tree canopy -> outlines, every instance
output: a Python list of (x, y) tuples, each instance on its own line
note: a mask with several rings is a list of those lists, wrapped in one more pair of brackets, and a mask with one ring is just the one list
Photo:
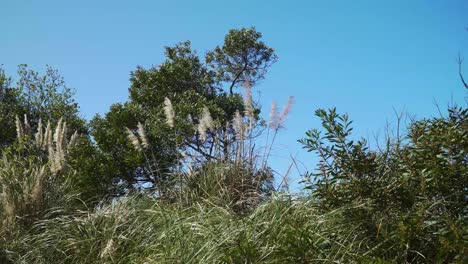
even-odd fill
[(64, 79), (57, 70), (47, 66), (46, 71), (43, 75), (29, 68), (24, 64), (18, 67), (18, 80), (14, 86), (12, 78), (7, 76), (4, 70), (0, 68), (0, 123), (3, 127), (0, 133), (0, 148), (4, 147), (12, 143), (16, 137), (15, 126), (15, 122), (16, 116), (23, 120), (26, 114), (32, 128), (36, 127), (40, 119), (49, 121), (55, 125), (61, 118), (68, 123), (71, 129), (77, 130), (81, 133), (86, 133), (85, 121), (79, 115), (79, 107), (73, 97), (74, 93), (72, 89), (66, 86)]
[[(181, 42), (172, 47), (165, 47), (166, 60), (158, 66), (147, 69), (139, 67), (130, 74), (129, 102), (113, 105), (105, 117), (97, 116), (92, 120), (92, 134), (100, 148), (111, 156), (116, 163), (116, 177), (123, 180), (128, 188), (134, 184), (147, 182), (155, 184), (153, 169), (143, 167), (144, 154), (134, 151), (126, 139), (126, 128), (136, 131), (138, 122), (142, 123), (151, 142), (150, 152), (156, 162), (158, 174), (167, 174), (180, 160), (179, 151), (188, 150), (195, 152), (205, 159), (211, 159), (213, 149), (215, 134), (224, 139), (221, 144), (226, 151), (231, 142), (226, 135), (234, 132), (230, 124), (236, 112), (245, 113), (243, 98), (240, 93), (234, 93), (232, 88), (245, 81), (255, 84), (264, 77), (268, 69), (276, 60), (274, 50), (261, 41), (261, 34), (253, 28), (248, 29), (230, 30), (222, 46), (208, 52), (204, 62), (191, 47), (190, 41)], [(212, 118), (217, 121), (216, 128), (209, 131), (207, 140), (200, 140), (200, 134), (192, 127), (199, 124), (202, 117), (204, 106), (208, 109)], [(166, 98), (170, 100), (175, 113), (174, 128), (167, 126), (164, 111), (164, 102)], [(254, 111), (258, 117), (259, 108)]]

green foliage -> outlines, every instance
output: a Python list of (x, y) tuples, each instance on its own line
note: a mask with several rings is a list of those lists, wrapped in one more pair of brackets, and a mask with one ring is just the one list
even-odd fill
[(113, 171), (110, 175), (116, 181), (124, 180), (124, 188), (130, 188), (136, 180), (135, 172), (135, 168), (143, 164), (143, 158), (139, 153), (134, 151), (127, 139), (125, 131), (125, 127), (136, 127), (137, 119), (130, 109), (120, 104), (116, 104), (111, 107), (111, 111), (107, 114), (105, 119), (97, 116), (90, 122), (92, 129), (91, 134), (98, 145), (100, 151), (102, 151), (104, 155), (110, 158), (110, 165)]
[(18, 68), (18, 78), (16, 86), (12, 86), (12, 79), (5, 76), (4, 70), (0, 68), (0, 123), (2, 126), (0, 133), (0, 149), (6, 147), (14, 141), (16, 137), (15, 126), (15, 116), (24, 117), (22, 116), (27, 115), (32, 129), (35, 129), (40, 119), (45, 120), (49, 120), (54, 126), (58, 122), (60, 118), (67, 122), (71, 130), (86, 133), (85, 121), (79, 117), (79, 108), (73, 97), (73, 90), (66, 86), (64, 81), (57, 70), (47, 67), (45, 74), (41, 75), (36, 71), (28, 69), (27, 65), (22, 64)]
[[(147, 69), (139, 67), (131, 74), (130, 100), (123, 104), (114, 104), (104, 117), (96, 116), (91, 123), (93, 136), (101, 150), (113, 159), (115, 171), (114, 178), (130, 190), (137, 186), (153, 186), (162, 182), (175, 182), (167, 177), (181, 161), (180, 151), (196, 151), (204, 160), (213, 158), (210, 153), (215, 145), (215, 138), (226, 138), (234, 132), (232, 127), (228, 126), (237, 111), (244, 113), (244, 105), (241, 94), (227, 93), (222, 89), (224, 83), (235, 86), (242, 80), (250, 80), (254, 81), (264, 78), (267, 69), (276, 59), (273, 50), (260, 40), (261, 34), (252, 29), (231, 30), (226, 37), (224, 46), (208, 53), (206, 58), (207, 64), (203, 63), (188, 41), (180, 43), (172, 47), (166, 47), (166, 59), (161, 65)], [(154, 168), (149, 168), (145, 162), (144, 153), (136, 153), (126, 139), (125, 128), (136, 131), (138, 122), (143, 124), (151, 145), (146, 154), (152, 157)], [(217, 129), (209, 131), (207, 140), (200, 140), (200, 134), (194, 127), (200, 124), (204, 107), (208, 108), (212, 117), (217, 123)], [(164, 102), (167, 97), (171, 101), (175, 112), (174, 129), (167, 125), (164, 113)], [(227, 155), (232, 141), (223, 140), (222, 147)], [(219, 73), (226, 76), (236, 74), (243, 78), (219, 78)], [(225, 56), (228, 66), (220, 64), (221, 56)], [(258, 121), (259, 109), (255, 109), (254, 113)], [(154, 177), (154, 170), (158, 171), (159, 179)], [(242, 60), (237, 58), (242, 55)]]
[(11, 87), (11, 78), (7, 77), (4, 70), (0, 67), (0, 125), (2, 128), (0, 131), (0, 150), (6, 147), (13, 142), (16, 137), (16, 132), (14, 123), (15, 121), (15, 116), (18, 115), (22, 116), (25, 111), (24, 107), (20, 102), (20, 91), (17, 89)]
[(37, 71), (29, 70), (26, 65), (20, 65), (18, 71), (19, 78), (17, 82), (17, 89), (20, 89), (22, 103), (26, 106), (27, 114), (30, 120), (37, 122), (39, 119), (48, 120), (53, 124), (57, 123), (59, 119), (63, 119), (73, 131), (85, 132), (84, 120), (79, 117), (78, 113), (79, 109), (78, 105), (73, 98), (74, 94), (73, 90), (67, 87), (63, 78), (58, 71), (48, 66), (44, 75), (40, 75)]
[(468, 180), (467, 158), (468, 148), (468, 109), (451, 108), (447, 117), (427, 119), (411, 123), (406, 138), (388, 139), (386, 147), (377, 152), (369, 150), (364, 140), (354, 141), (350, 139), (351, 129), (347, 115), (339, 115), (334, 108), (328, 111), (318, 110), (315, 114), (321, 119), (325, 132), (324, 136), (319, 130), (308, 131), (305, 138), (300, 141), (307, 150), (317, 152), (321, 159), (318, 168), (318, 173), (311, 175), (312, 181), (308, 187), (317, 198), (324, 212), (352, 204), (362, 205), (346, 212), (345, 220), (360, 223), (364, 236), (373, 239), (375, 244), (387, 246), (375, 251), (375, 255), (399, 262), (422, 262), (428, 260), (437, 260), (437, 262), (460, 261), (466, 256), (466, 241), (467, 231), (463, 224), (466, 219), (467, 208), (466, 184)]
[(79, 193), (79, 198), (89, 206), (109, 199), (124, 192), (112, 176), (116, 169), (113, 167), (114, 163), (111, 157), (106, 155), (93, 144), (89, 138), (85, 136), (81, 136), (77, 141), (76, 145), (69, 151), (67, 166), (74, 173), (69, 176), (69, 180), (72, 184), (76, 192)]
[(249, 81), (252, 85), (256, 84), (259, 80), (263, 79), (268, 69), (273, 63), (277, 61), (277, 56), (274, 52), (273, 48), (269, 47), (261, 40), (262, 34), (258, 32), (253, 28), (232, 29), (225, 37), (224, 44), (222, 47), (216, 47), (213, 51), (207, 52), (206, 61), (215, 71), (217, 80), (231, 83), (229, 88), (230, 94), (233, 94), (233, 88), (239, 84)]

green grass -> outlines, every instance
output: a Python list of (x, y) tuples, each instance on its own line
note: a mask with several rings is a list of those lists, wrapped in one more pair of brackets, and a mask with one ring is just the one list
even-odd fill
[(239, 215), (229, 208), (215, 205), (206, 200), (184, 207), (175, 205), (163, 204), (153, 199), (138, 197), (125, 197), (108, 205), (89, 212), (84, 211), (37, 222), (31, 229), (8, 245), (8, 256), (17, 263), (313, 263), (358, 262), (365, 252), (371, 253), (372, 249), (366, 242), (359, 237), (359, 224), (341, 222), (342, 209), (325, 214), (318, 213), (310, 200), (295, 200), (287, 196), (278, 196), (259, 206), (248, 215)]

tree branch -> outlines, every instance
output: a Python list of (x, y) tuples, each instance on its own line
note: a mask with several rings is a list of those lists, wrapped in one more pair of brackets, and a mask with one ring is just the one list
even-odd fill
[(208, 159), (215, 159), (217, 158), (213, 156), (208, 153), (204, 152), (199, 146), (193, 146), (192, 144), (188, 143), (186, 143), (187, 146), (199, 153), (203, 156)]
[(231, 84), (231, 85), (229, 89), (230, 91), (230, 95), (233, 95), (233, 88), (242, 74), (247, 68), (248, 64), (248, 61), (246, 61), (243, 68), (242, 69), (236, 76), (232, 83)]
[(465, 88), (468, 89), (468, 85), (465, 81), (463, 77), (462, 71), (462, 67), (463, 59), (459, 53), (458, 56), (457, 62), (459, 66), (459, 75), (463, 84), (464, 84)]

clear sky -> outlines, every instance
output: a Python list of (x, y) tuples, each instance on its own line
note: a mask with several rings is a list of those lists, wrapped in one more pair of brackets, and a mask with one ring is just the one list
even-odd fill
[[(455, 59), (459, 51), (466, 56), (466, 75), (468, 79), (468, 4), (468, 0), (328, 1), (256, 1), (250, 0), (218, 1), (148, 1), (134, 0), (122, 1), (88, 0), (74, 1), (0, 0), (0, 62), (10, 75), (14, 75), (18, 64), (25, 63), (35, 70), (43, 70), (46, 63), (60, 70), (68, 85), (76, 90), (76, 98), (81, 107), (82, 115), (89, 120), (96, 113), (105, 113), (112, 103), (125, 101), (128, 97), (129, 73), (139, 65), (146, 67), (160, 64), (164, 59), (164, 47), (188, 39), (201, 55), (221, 43), (228, 29), (255, 26), (264, 36), (264, 40), (278, 52), (279, 60), (271, 69), (266, 79), (256, 89), (262, 93), (260, 99), (266, 115), (272, 101), (276, 99), (281, 106), (290, 94), (296, 97), (296, 102), (286, 126), (279, 136), (274, 150), (273, 167), (280, 171), (285, 171), (292, 154), (310, 170), (314, 168), (316, 159), (304, 152), (296, 140), (302, 137), (307, 129), (320, 126), (313, 114), (315, 109), (336, 106), (339, 112), (347, 112), (354, 121), (356, 135), (371, 138), (374, 133), (382, 133), (386, 121), (395, 121), (394, 110), (404, 110), (419, 117), (437, 115), (435, 100), (443, 107), (452, 100), (463, 105), (466, 92), (460, 84)], [(298, 181), (297, 172), (291, 179)]]

